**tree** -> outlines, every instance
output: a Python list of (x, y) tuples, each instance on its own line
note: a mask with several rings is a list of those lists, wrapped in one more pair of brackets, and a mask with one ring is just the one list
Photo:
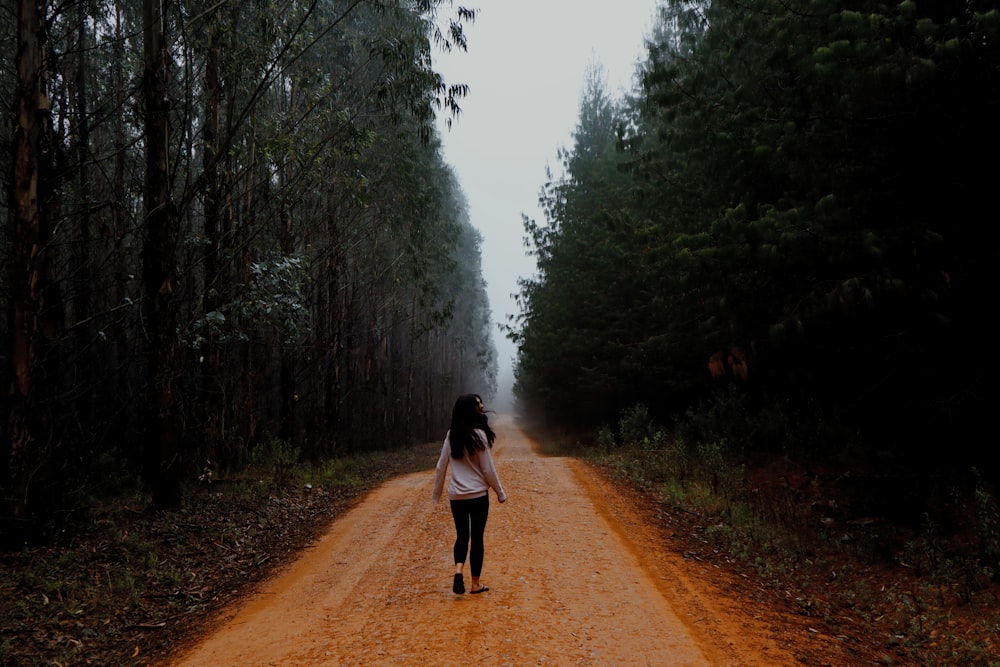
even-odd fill
[(147, 324), (149, 347), (147, 414), (147, 472), (155, 508), (171, 508), (180, 505), (183, 452), (178, 409), (178, 342), (176, 337), (177, 321), (173, 298), (177, 288), (176, 251), (178, 224), (173, 206), (169, 166), (169, 114), (170, 108), (168, 43), (161, 3), (154, 0), (143, 0), (144, 71), (142, 80), (145, 151), (144, 219), (146, 231), (142, 261), (144, 318)]
[(519, 345), (516, 385), (521, 402), (526, 405), (538, 401), (570, 422), (597, 420), (609, 415), (636, 389), (626, 371), (634, 350), (639, 313), (634, 300), (642, 280), (641, 255), (636, 245), (639, 238), (628, 176), (622, 169), (624, 156), (619, 150), (619, 135), (626, 122), (623, 106), (608, 97), (602, 68), (595, 63), (587, 73), (572, 150), (559, 151), (565, 174), (562, 178), (549, 180), (541, 198), (546, 218), (545, 225), (525, 218), (525, 227), (538, 270), (538, 278), (522, 280), (519, 302), (522, 311), (519, 330), (513, 334)]
[(3, 443), (0, 452), (0, 494), (3, 500), (2, 519), (13, 540), (22, 535), (32, 512), (29, 487), (33, 470), (53, 432), (51, 397), (46, 382), (54, 360), (48, 356), (56, 330), (55, 316), (59, 309), (58, 295), (51, 283), (49, 250), (50, 223), (46, 206), (50, 181), (49, 108), (45, 91), (42, 55), (45, 46), (37, 2), (25, 0), (18, 3), (16, 74), (14, 105), (16, 123), (12, 138), (12, 172), (9, 204), (11, 255), (8, 272), (11, 289), (9, 300), (7, 329), (11, 338), (8, 354), (8, 389), (3, 404)]
[(990, 279), (974, 270), (960, 290), (953, 258), (963, 256), (979, 266), (968, 240), (974, 236), (993, 249), (990, 230), (971, 231), (971, 206), (982, 206), (982, 172), (969, 157), (971, 145), (988, 152), (998, 139), (986, 116), (998, 97), (996, 82), (982, 65), (996, 58), (995, 31), (987, 11), (935, 2), (920, 11), (908, 3), (889, 9), (871, 4), (857, 10), (832, 1), (815, 13), (797, 13), (765, 1), (749, 7), (712, 6), (695, 15), (705, 20), (683, 38), (654, 48), (647, 76), (647, 118), (658, 139), (649, 143), (644, 173), (667, 187), (650, 189), (646, 199), (660, 211), (669, 211), (670, 246), (679, 263), (667, 275), (687, 277), (687, 307), (677, 314), (692, 313), (709, 348), (754, 347), (762, 369), (772, 374), (771, 391), (810, 396), (838, 405), (869, 432), (901, 443), (955, 421), (948, 397), (979, 383), (954, 363), (953, 346), (979, 345), (975, 312), (954, 307)]
[[(453, 262), (453, 253), (470, 248), (461, 194), (441, 158), (432, 115), (455, 112), (466, 87), (445, 82), (431, 67), (432, 48), (465, 48), (461, 25), (475, 14), (461, 7), (445, 18), (440, 0), (387, 4), (314, 2), (281, 6), (255, 2), (205, 7), (191, 2), (133, 4), (109, 1), (60, 5), (19, 4), (39, 29), (21, 25), (28, 48), (7, 48), (20, 67), (0, 69), (5, 99), (16, 100), (26, 120), (0, 147), (9, 163), (4, 224), (3, 356), (12, 393), (4, 402), (3, 488), (6, 514), (36, 518), (35, 526), (85, 510), (92, 497), (145, 489), (157, 507), (176, 507), (188, 482), (237, 472), (262, 449), (276, 446), (318, 460), (357, 449), (409, 444), (437, 427), (455, 386), (473, 383), (481, 392), (494, 376), (482, 279), (456, 280), (469, 267)], [(1, 43), (17, 42), (14, 22), (2, 22)], [(460, 330), (466, 345), (451, 346), (448, 339)]]
[[(642, 70), (643, 87), (623, 116), (618, 164), (598, 167), (582, 180), (590, 153), (578, 143), (568, 155), (568, 178), (545, 187), (547, 226), (527, 222), (541, 276), (523, 285), (518, 377), (520, 391), (604, 418), (638, 396), (654, 396), (664, 418), (680, 415), (710, 390), (709, 360), (720, 355), (747, 360), (737, 371), (757, 406), (820, 404), (868, 438), (906, 452), (931, 453), (932, 438), (949, 439), (976, 423), (995, 393), (984, 384), (983, 365), (961, 363), (957, 351), (986, 348), (981, 308), (996, 283), (984, 268), (996, 260), (995, 228), (978, 225), (976, 212), (991, 208), (986, 181), (997, 177), (989, 159), (1000, 141), (1000, 134), (989, 118), (1000, 97), (995, 71), (1000, 14), (989, 5), (950, 3), (848, 6), (833, 0), (799, 11), (768, 0), (741, 5), (665, 3)], [(630, 174), (617, 199), (606, 185), (624, 171)], [(604, 201), (614, 202), (621, 215), (599, 219)]]

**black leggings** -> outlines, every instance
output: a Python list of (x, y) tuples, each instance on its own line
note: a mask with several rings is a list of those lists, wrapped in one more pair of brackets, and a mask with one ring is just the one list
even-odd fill
[[(451, 500), (450, 505), (455, 524), (457, 537), (454, 546), (454, 563), (465, 563), (467, 553), (469, 553), (471, 573), (472, 577), (480, 577), (484, 558), (484, 534), (489, 512), (489, 494), (477, 498), (458, 500)], [(469, 551), (471, 537), (471, 552)]]

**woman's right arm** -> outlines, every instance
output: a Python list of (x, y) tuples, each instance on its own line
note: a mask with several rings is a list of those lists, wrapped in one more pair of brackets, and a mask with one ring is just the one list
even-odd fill
[(434, 485), (432, 493), (432, 502), (438, 502), (442, 494), (447, 470), (449, 464), (450, 454), (450, 441), (449, 436), (446, 436), (436, 467)]

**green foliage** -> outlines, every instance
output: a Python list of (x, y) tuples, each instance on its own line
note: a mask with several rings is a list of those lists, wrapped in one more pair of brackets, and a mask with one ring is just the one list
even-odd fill
[(298, 257), (278, 257), (271, 261), (259, 261), (250, 265), (250, 280), (245, 297), (240, 302), (239, 309), (241, 317), (269, 324), (278, 328), (286, 344), (302, 339), (308, 332), (307, 310), (304, 294), (308, 280), (308, 266)]
[(294, 345), (306, 339), (310, 333), (311, 321), (309, 314), (307, 295), (310, 279), (310, 271), (307, 263), (300, 257), (273, 257), (250, 264), (249, 280), (235, 299), (221, 309), (208, 312), (193, 322), (190, 330), (181, 335), (183, 342), (194, 350), (202, 347), (209, 335), (221, 342), (249, 340), (249, 335), (241, 326), (241, 322), (252, 321), (259, 327), (269, 327), (273, 329), (285, 345)]
[[(725, 440), (704, 440), (691, 437), (698, 431), (697, 427), (663, 429), (653, 420), (644, 404), (637, 404), (624, 411), (619, 421), (619, 430), (623, 447), (620, 454), (613, 454), (610, 448), (601, 448), (605, 453), (616, 456), (623, 473), (641, 488), (656, 489), (673, 503), (709, 513), (743, 514), (740, 504), (743, 500), (745, 467), (735, 459), (729, 445)], [(606, 429), (600, 439), (610, 437)]]
[(729, 447), (838, 455), (856, 446), (885, 448), (920, 459), (935, 456), (934, 441), (958, 442), (963, 463), (982, 454), (968, 445), (997, 393), (957, 350), (987, 348), (985, 311), (972, 304), (989, 302), (998, 250), (997, 229), (974, 223), (992, 204), (987, 193), (998, 175), (990, 156), (1000, 150), (1000, 133), (992, 116), (1000, 97), (995, 78), (1000, 34), (995, 8), (944, 2), (846, 5), (838, 0), (819, 0), (803, 13), (771, 0), (756, 0), (746, 5), (664, 2), (643, 67), (642, 90), (612, 109), (621, 122), (598, 122), (608, 103), (598, 85), (586, 88), (573, 148), (561, 156), (567, 173), (544, 186), (545, 222), (525, 221), (540, 272), (522, 286), (517, 390), (527, 399), (543, 401), (554, 419), (606, 424), (620, 407), (646, 401), (663, 421), (697, 407), (708, 393), (707, 361), (716, 353), (738, 347), (747, 353), (746, 405), (718, 403), (710, 422)]
[(611, 427), (604, 426), (599, 429), (597, 436), (597, 444), (601, 451), (607, 454), (612, 452), (617, 446), (617, 440), (615, 432)]
[(324, 488), (353, 488), (363, 486), (365, 479), (359, 474), (365, 467), (364, 460), (357, 457), (340, 457), (323, 463), (314, 469), (308, 471), (305, 477), (312, 485)]
[(615, 418), (613, 404), (630, 404), (639, 397), (629, 382), (643, 373), (641, 341), (635, 339), (636, 323), (648, 293), (637, 280), (633, 250), (641, 224), (630, 214), (631, 186), (617, 150), (619, 130), (627, 121), (621, 106), (608, 97), (600, 67), (590, 69), (582, 97), (580, 121), (574, 133), (574, 150), (559, 153), (566, 173), (552, 176), (542, 192), (541, 203), (546, 221), (524, 220), (529, 251), (535, 256), (538, 277), (522, 280), (519, 301), (524, 315), (509, 332), (518, 344), (519, 354), (515, 376), (523, 402), (531, 404), (534, 394), (567, 423), (608, 421)]
[(639, 403), (625, 410), (619, 422), (620, 433), (623, 441), (633, 446), (642, 444), (648, 441), (654, 430), (654, 423), (645, 404)]
[[(990, 639), (998, 626), (996, 618), (983, 617), (976, 627), (977, 636), (954, 637), (952, 616), (956, 604), (974, 606), (978, 595), (992, 596), (990, 584), (996, 573), (989, 554), (995, 546), (998, 511), (995, 499), (975, 473), (977, 482), (967, 495), (970, 509), (964, 516), (976, 515), (974, 531), (982, 544), (969, 545), (967, 532), (958, 538), (928, 512), (917, 534), (900, 525), (851, 526), (840, 523), (828, 532), (819, 521), (807, 489), (784, 485), (767, 489), (747, 487), (747, 468), (730, 443), (716, 437), (724, 428), (711, 422), (715, 414), (706, 403), (703, 410), (688, 412), (689, 424), (680, 419), (670, 430), (663, 448), (651, 451), (639, 445), (660, 430), (639, 405), (625, 411), (620, 424), (630, 432), (628, 445), (595, 456), (598, 463), (633, 486), (655, 495), (667, 514), (696, 515), (693, 544), (706, 545), (710, 557), (734, 558), (753, 567), (762, 584), (797, 602), (803, 615), (831, 619), (840, 627), (844, 616), (864, 625), (891, 626), (899, 644), (892, 649), (903, 660), (923, 664), (992, 664), (987, 658), (993, 654)], [(733, 397), (719, 396), (722, 415), (733, 408)], [(809, 452), (809, 446), (788, 446), (791, 452)], [(757, 483), (775, 477), (773, 471), (760, 478), (758, 470)], [(701, 432), (709, 437), (685, 441)], [(688, 524), (677, 519), (677, 528)]]
[[(167, 135), (151, 144), (136, 91), (145, 69), (141, 4), (77, 3), (39, 6), (44, 69), (37, 81), (18, 81), (14, 47), (0, 77), (4, 101), (38, 85), (52, 112), (39, 117), (46, 150), (21, 162), (51, 166), (37, 184), (45, 196), (38, 238), (5, 237), (5, 257), (21, 246), (41, 248), (52, 290), (44, 288), (45, 314), (54, 323), (42, 335), (55, 371), (31, 385), (38, 432), (24, 435), (29, 449), (0, 487), (7, 515), (65, 516), (91, 493), (128, 488), (136, 471), (169, 470), (177, 479), (147, 479), (150, 488), (176, 490), (176, 480), (205, 475), (204, 463), (235, 475), (249, 459), (249, 449), (272, 438), (300, 444), (303, 459), (318, 460), (348, 450), (421, 440), (441, 423), (439, 407), (470, 387), (489, 397), (496, 389), (497, 360), (480, 259), (481, 245), (457, 179), (444, 159), (435, 121), (436, 113), (456, 114), (468, 87), (434, 72), (433, 50), (467, 47), (463, 27), (477, 12), (435, 0), (412, 3), (244, 3), (228, 8), (185, 1), (164, 4), (161, 26), (174, 65), (165, 67), (161, 106), (169, 114)], [(161, 466), (145, 466), (147, 415), (152, 404), (178, 424), (177, 434), (164, 432)], [(166, 168), (153, 187), (145, 172), (149, 147), (162, 148)], [(139, 306), (160, 294), (170, 306), (151, 311), (170, 319), (159, 328)], [(19, 44), (17, 21), (4, 21), (0, 44)], [(10, 360), (13, 331), (1, 326), (0, 357)], [(154, 228), (165, 230), (163, 248), (153, 248)], [(26, 494), (7, 485), (31, 477)], [(13, 144), (0, 140), (0, 152), (9, 158)], [(11, 210), (0, 208), (5, 230)], [(140, 280), (157, 272), (157, 284)]]
[(978, 470), (973, 470), (975, 481), (974, 495), (976, 511), (976, 533), (980, 541), (985, 563), (983, 565), (985, 571), (988, 567), (991, 579), (1000, 576), (1000, 507), (994, 494), (986, 487)]

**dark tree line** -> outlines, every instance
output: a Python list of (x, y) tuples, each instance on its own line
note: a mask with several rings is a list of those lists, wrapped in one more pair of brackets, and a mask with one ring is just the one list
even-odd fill
[(120, 491), (139, 477), (158, 508), (178, 505), (185, 480), (241, 470), (256, 449), (281, 441), (313, 460), (438, 438), (456, 392), (494, 393), (497, 365), (480, 262), (480, 236), (470, 224), (465, 198), (439, 147), (434, 114), (456, 112), (466, 87), (447, 83), (431, 67), (433, 49), (465, 48), (462, 26), (474, 13), (439, 0), (334, 3), (327, 0), (281, 3), (240, 0), (214, 3), (2, 0), (0, 83), (6, 120), (0, 143), (8, 205), (3, 209), (0, 347), (5, 391), (0, 414), (0, 493), (5, 536), (19, 538), (71, 510), (89, 494)]
[(609, 99), (597, 69), (584, 91), (573, 146), (561, 154), (563, 171), (542, 188), (545, 221), (525, 220), (528, 242), (538, 260), (539, 274), (521, 284), (521, 315), (510, 333), (519, 345), (516, 391), (523, 406), (543, 406), (552, 420), (585, 427), (614, 423), (623, 410), (642, 403), (662, 420), (676, 418), (715, 395), (721, 385), (736, 385), (752, 412), (784, 415), (747, 445), (778, 451), (793, 445), (812, 455), (831, 455), (852, 444), (871, 452), (893, 452), (915, 462), (982, 464), (990, 461), (989, 418), (996, 403), (996, 359), (990, 353), (997, 285), (998, 223), (995, 200), (1000, 142), (1000, 10), (995, 2), (909, 1), (887, 4), (833, 0), (799, 3), (752, 0), (748, 2), (663, 2), (634, 89), (624, 100)]

